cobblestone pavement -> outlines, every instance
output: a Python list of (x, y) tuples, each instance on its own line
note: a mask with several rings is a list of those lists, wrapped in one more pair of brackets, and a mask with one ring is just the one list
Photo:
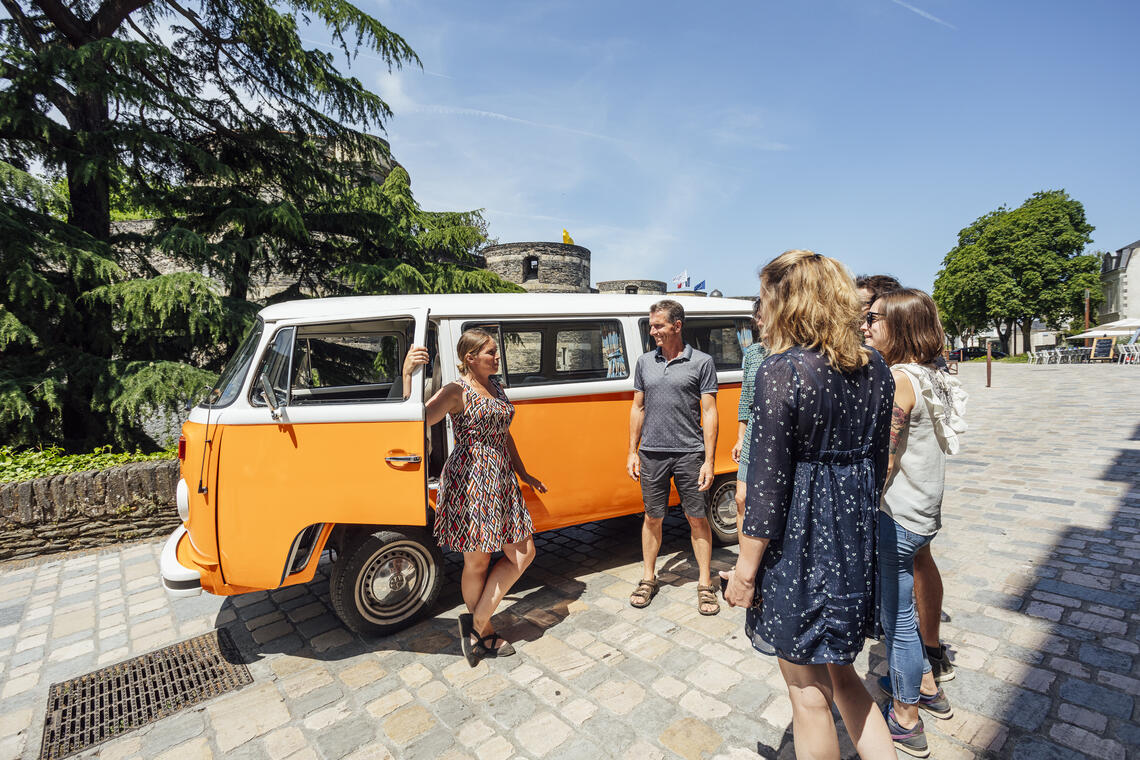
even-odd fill
[[(48, 685), (219, 627), (229, 628), (249, 662), (253, 684), (87, 751), (86, 756), (164, 758), (536, 758), (792, 757), (789, 704), (773, 660), (753, 652), (744, 640), (739, 609), (708, 618), (696, 614), (695, 576), (684, 522), (671, 517), (663, 550), (665, 587), (648, 610), (632, 610), (625, 599), (640, 574), (637, 517), (540, 535), (538, 559), (497, 617), (498, 629), (517, 642), (519, 655), (468, 667), (458, 651), (454, 621), (459, 607), (454, 562), (438, 616), (394, 637), (364, 640), (343, 629), (328, 607), (327, 564), (309, 585), (227, 599), (206, 596), (169, 601), (157, 577), (158, 541), (0, 567), (0, 758), (39, 756)], [(995, 388), (985, 389), (983, 365), (964, 365), (960, 375), (971, 394), (969, 439), (949, 468), (944, 530), (933, 545), (946, 585), (944, 633), (959, 675), (944, 686), (957, 711), (951, 721), (926, 720), (934, 758), (1140, 758), (1140, 485), (1140, 370), (1132, 367), (995, 365)], [(869, 680), (884, 670), (881, 644), (872, 644), (856, 663)], [(735, 550), (717, 549), (715, 565), (730, 567)]]

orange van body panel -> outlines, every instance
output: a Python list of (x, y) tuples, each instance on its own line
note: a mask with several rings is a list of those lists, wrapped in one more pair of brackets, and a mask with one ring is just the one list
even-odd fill
[[(424, 455), (422, 421), (392, 421), (361, 423), (322, 423), (283, 425), (232, 425), (225, 429), (225, 465), (218, 491), (218, 538), (221, 570), (228, 586), (269, 589), (282, 585), (286, 559), (295, 536), (312, 523), (327, 524), (318, 544), (319, 551), (333, 524), (376, 524), (422, 526), (426, 524), (424, 463), (387, 463), (386, 455)], [(312, 576), (319, 555), (315, 551), (309, 567), (291, 577), (288, 586)]]
[[(643, 508), (640, 485), (628, 476), (626, 469), (629, 440), (629, 422), (633, 391), (615, 393), (515, 401), (516, 413), (509, 429), (527, 469), (547, 486), (547, 493), (539, 494), (524, 485), (523, 490), (537, 532), (641, 512)], [(736, 437), (740, 383), (726, 383), (719, 387), (717, 396), (718, 437), (713, 472), (718, 475), (737, 471), (737, 466), (730, 456)], [(671, 503), (679, 503), (679, 498), (674, 488), (671, 493)]]
[[(211, 443), (206, 443), (207, 435), (206, 424), (185, 422), (181, 431), (186, 440), (186, 455), (180, 466), (180, 474), (188, 486), (189, 498), (189, 518), (184, 524), (192, 540), (195, 555), (202, 559), (194, 564), (204, 568), (211, 566), (216, 570), (218, 564), (214, 496), (216, 492), (218, 455), (222, 430), (220, 426), (210, 425)], [(204, 493), (199, 492), (199, 483), (205, 489)]]
[[(180, 563), (200, 570), (203, 589), (212, 594), (228, 595), (307, 582), (313, 578), (324, 546), (335, 524), (425, 526), (428, 505), (434, 507), (435, 491), (425, 498), (423, 463), (391, 464), (383, 460), (388, 455), (424, 454), (423, 423), (419, 421), (209, 426), (212, 443), (206, 444), (206, 425), (187, 422), (182, 430), (188, 449), (181, 469), (190, 491), (190, 518), (185, 524), (189, 533), (176, 548)], [(517, 401), (511, 432), (528, 470), (545, 483), (549, 491), (542, 495), (522, 486), (537, 532), (642, 512), (641, 487), (625, 473), (632, 391), (616, 393)], [(721, 383), (717, 396), (719, 431), (714, 466), (715, 474), (735, 473), (737, 466), (730, 456), (736, 437), (740, 383)], [(282, 579), (290, 546), (299, 532), (313, 523), (326, 523), (310, 561), (302, 571)], [(217, 467), (224, 438), (225, 472)], [(208, 492), (198, 494), (199, 469)], [(673, 489), (671, 503), (679, 502)]]

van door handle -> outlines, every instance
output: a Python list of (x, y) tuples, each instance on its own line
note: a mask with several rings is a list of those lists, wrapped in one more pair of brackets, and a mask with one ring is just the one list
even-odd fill
[(389, 456), (385, 457), (385, 462), (396, 463), (419, 463), (423, 460), (420, 455), (404, 455), (400, 456)]

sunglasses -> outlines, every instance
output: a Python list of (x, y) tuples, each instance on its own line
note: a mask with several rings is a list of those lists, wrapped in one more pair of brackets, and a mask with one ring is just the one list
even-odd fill
[(870, 327), (876, 322), (884, 318), (884, 314), (877, 313), (872, 311), (868, 311), (865, 316), (865, 321), (867, 326)]

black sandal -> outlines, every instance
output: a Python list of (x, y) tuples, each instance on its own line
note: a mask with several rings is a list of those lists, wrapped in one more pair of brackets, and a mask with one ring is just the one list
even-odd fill
[[(481, 652), (480, 656), (493, 658), (498, 657), (504, 657), (514, 655), (516, 651), (512, 644), (499, 636), (493, 632), (480, 638), (476, 646)], [(494, 644), (499, 641), (503, 641), (502, 645), (496, 648)]]
[(461, 613), (458, 617), (461, 650), (470, 667), (475, 667), (482, 655), (475, 648), (481, 648), (478, 643), (471, 642), (474, 635), (473, 616), (471, 613)]

